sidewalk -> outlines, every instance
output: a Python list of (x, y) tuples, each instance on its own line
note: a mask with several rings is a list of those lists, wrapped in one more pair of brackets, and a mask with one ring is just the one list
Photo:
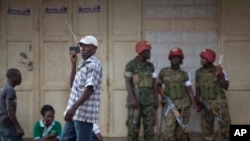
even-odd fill
[[(203, 141), (202, 130), (200, 124), (200, 116), (202, 116), (198, 113), (195, 112), (197, 111), (191, 110), (190, 120), (189, 121), (189, 125), (186, 130), (189, 133), (190, 141)], [(126, 141), (126, 137), (114, 137), (112, 138), (104, 137), (104, 141)], [(221, 139), (217, 137), (215, 140), (216, 141), (222, 141)], [(24, 141), (34, 141), (31, 139), (24, 139)], [(215, 129), (218, 129), (217, 125), (215, 123)], [(143, 141), (143, 139), (139, 140), (142, 141)], [(160, 117), (159, 115), (158, 118)], [(157, 141), (156, 139), (155, 141)]]
[[(190, 141), (203, 141), (202, 137), (203, 137), (201, 133), (191, 133), (189, 134), (190, 138)], [(107, 138), (104, 137), (104, 141), (126, 141), (126, 137), (121, 137)], [(217, 137), (215, 140), (216, 141), (223, 141), (221, 139)], [(24, 139), (24, 141), (34, 141), (31, 139)], [(142, 140), (143, 139), (139, 140), (142, 141)], [(156, 139), (155, 141), (157, 141)]]

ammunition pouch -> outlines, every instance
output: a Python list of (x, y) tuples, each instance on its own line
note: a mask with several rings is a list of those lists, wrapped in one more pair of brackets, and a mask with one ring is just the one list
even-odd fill
[(152, 76), (151, 72), (139, 72), (138, 75), (138, 87), (141, 88), (152, 88), (153, 79)]

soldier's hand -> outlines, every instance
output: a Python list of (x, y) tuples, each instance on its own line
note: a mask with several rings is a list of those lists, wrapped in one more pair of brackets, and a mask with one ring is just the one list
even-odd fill
[(197, 97), (196, 95), (195, 99), (197, 112), (201, 112), (200, 98), (201, 97)]
[(197, 104), (196, 103), (192, 103), (192, 106), (190, 106), (194, 109), (198, 108), (197, 107)]
[(159, 104), (158, 100), (155, 100), (155, 102), (154, 106), (155, 110), (157, 110), (159, 106)]
[(163, 98), (160, 102), (163, 108), (165, 106), (166, 102), (165, 98), (164, 100)]
[(216, 69), (216, 74), (218, 77), (219, 78), (224, 77), (223, 68), (222, 69), (221, 65), (218, 65)]
[(133, 98), (131, 101), (132, 106), (134, 109), (138, 109), (139, 107), (139, 102), (137, 102), (137, 100)]
[(198, 103), (197, 108), (197, 112), (201, 112), (201, 107)]

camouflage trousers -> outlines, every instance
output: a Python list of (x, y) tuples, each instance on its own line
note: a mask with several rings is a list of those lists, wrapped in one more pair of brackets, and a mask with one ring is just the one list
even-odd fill
[[(140, 117), (141, 117), (144, 129), (144, 141), (153, 141), (154, 139), (154, 132), (155, 120), (154, 111), (155, 113), (154, 105), (141, 105), (140, 103)], [(139, 130), (135, 130), (133, 127), (133, 119), (134, 113), (133, 115), (134, 109), (132, 108), (128, 108), (128, 118), (126, 122), (126, 125), (128, 130), (127, 141), (139, 141)], [(140, 126), (141, 120), (139, 123), (139, 128)]]
[[(183, 141), (187, 141), (188, 137), (187, 133), (185, 133), (185, 129), (182, 129), (181, 125), (180, 127), (172, 111), (169, 111), (169, 112), (166, 118), (165, 119), (165, 130), (161, 139), (163, 141), (174, 141), (178, 140)], [(183, 119), (183, 123), (186, 124), (189, 122), (190, 112), (190, 108), (189, 103), (184, 99), (180, 99), (182, 100), (176, 100), (174, 101), (175, 105), (180, 113)]]
[[(225, 124), (220, 124), (220, 131), (221, 135), (224, 139), (225, 140), (229, 140), (229, 126), (231, 122), (231, 120), (230, 118), (228, 104), (226, 99), (221, 99), (217, 98), (216, 100), (204, 100), (209, 106), (218, 113), (221, 114), (222, 119), (226, 122), (226, 126)], [(205, 113), (206, 115), (205, 110), (202, 110), (201, 113), (201, 122), (202, 128), (204, 135), (206, 141), (213, 141), (214, 139), (214, 122), (215, 118), (213, 117), (206, 118)]]

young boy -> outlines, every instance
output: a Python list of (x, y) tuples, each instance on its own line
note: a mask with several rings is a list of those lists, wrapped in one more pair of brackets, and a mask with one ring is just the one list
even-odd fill
[[(220, 66), (218, 67), (214, 66), (213, 64), (216, 58), (216, 54), (213, 50), (209, 49), (204, 49), (200, 54), (202, 67), (197, 70), (195, 79), (196, 83), (196, 100), (199, 104), (201, 99), (202, 100), (206, 102), (212, 109), (221, 114), (222, 118), (227, 124), (220, 124), (221, 130), (221, 134), (224, 138), (225, 140), (229, 140), (229, 125), (231, 121), (230, 118), (228, 106), (226, 97), (225, 92), (225, 90), (227, 90), (229, 86), (229, 82), (225, 72)], [(213, 141), (214, 139), (214, 116), (202, 116), (201, 121), (205, 139), (207, 141)], [(208, 115), (204, 109), (204, 107), (201, 111), (203, 115)]]
[(44, 105), (41, 109), (41, 114), (43, 118), (35, 123), (33, 132), (34, 134), (34, 140), (37, 141), (59, 141), (60, 139), (61, 132), (62, 128), (60, 123), (59, 122), (54, 120), (54, 116), (55, 112), (54, 108), (50, 105)]
[(12, 68), (10, 70), (9, 68), (6, 75), (8, 80), (8, 81), (6, 85), (2, 88), (0, 90), (0, 140), (5, 141), (9, 140), (13, 141), (13, 140), (17, 141), (21, 141), (24, 134), (24, 131), (19, 122), (16, 116), (17, 104), (17, 99), (16, 92), (14, 88), (18, 85), (20, 85), (22, 81), (22, 77), (21, 73), (18, 69)]

